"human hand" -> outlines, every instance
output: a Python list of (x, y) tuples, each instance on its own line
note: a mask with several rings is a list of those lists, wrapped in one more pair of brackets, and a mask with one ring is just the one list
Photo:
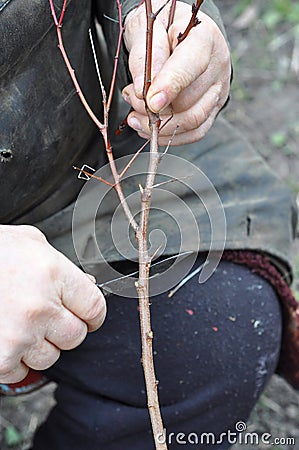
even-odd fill
[[(159, 145), (167, 145), (177, 127), (176, 133), (171, 145), (182, 145), (200, 140), (207, 132), (212, 125), (218, 112), (224, 106), (229, 94), (231, 69), (229, 48), (221, 31), (212, 19), (202, 12), (197, 13), (201, 23), (192, 29), (186, 39), (178, 45), (177, 36), (184, 31), (191, 17), (191, 7), (185, 3), (178, 1), (174, 21), (168, 32), (166, 30), (168, 21), (169, 5), (156, 17), (154, 28), (152, 82), (146, 98), (147, 105), (154, 113), (159, 113), (164, 124), (173, 112), (173, 118), (160, 130), (159, 139)], [(137, 131), (140, 136), (148, 139), (150, 132), (142, 94), (143, 89), (146, 29), (146, 18), (144, 4), (127, 15), (124, 37), (126, 46), (129, 52), (129, 68), (134, 82), (123, 89), (123, 97), (134, 109), (128, 117), (128, 124)], [(153, 0), (153, 7), (155, 13), (164, 2), (164, 0)]]
[(89, 277), (49, 244), (44, 236), (38, 229), (31, 226), (1, 226), (0, 227), (0, 383), (15, 383), (25, 378), (29, 369), (43, 370), (54, 364), (59, 357), (61, 350), (67, 350), (77, 347), (84, 339), (88, 331), (93, 331), (99, 328), (103, 322), (106, 312), (105, 300), (99, 289)]

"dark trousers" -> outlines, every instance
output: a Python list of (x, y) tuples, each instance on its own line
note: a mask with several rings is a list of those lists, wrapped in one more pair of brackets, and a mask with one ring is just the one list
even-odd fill
[[(204, 284), (199, 284), (197, 277), (193, 278), (169, 300), (166, 293), (153, 298), (151, 307), (153, 324), (156, 374), (159, 381), (159, 394), (165, 428), (166, 441), (170, 449), (191, 448), (214, 448), (225, 449), (231, 446), (237, 422), (246, 421), (259, 396), (275, 369), (279, 355), (281, 335), (281, 320), (280, 307), (275, 293), (268, 283), (245, 267), (229, 262), (222, 261), (213, 276)], [(57, 404), (36, 434), (33, 450), (152, 450), (154, 446), (150, 426), (141, 361), (137, 300), (113, 296), (107, 298), (108, 308), (107, 318), (101, 329), (89, 335), (77, 349), (63, 352), (59, 361), (46, 374), (59, 383), (56, 393)], [(231, 434), (229, 439), (222, 434), (229, 430)]]

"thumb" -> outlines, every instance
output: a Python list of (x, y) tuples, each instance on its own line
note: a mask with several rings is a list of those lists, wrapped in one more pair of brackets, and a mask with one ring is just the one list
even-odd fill
[[(146, 30), (147, 28), (145, 14), (137, 12), (131, 16), (125, 28), (125, 41), (126, 47), (129, 52), (129, 67), (132, 77), (135, 94), (139, 99), (143, 99), (144, 74), (145, 70), (146, 46)], [(170, 47), (167, 33), (162, 23), (157, 19), (154, 24), (152, 56), (152, 62), (151, 79), (154, 79), (155, 75), (157, 75), (169, 57), (170, 53)]]
[(87, 324), (89, 331), (93, 331), (99, 328), (102, 324), (105, 318), (106, 312), (106, 304), (104, 296), (96, 285), (94, 277), (88, 276), (80, 269), (76, 266), (63, 255), (58, 252), (56, 253), (58, 265), (59, 281), (62, 302), (63, 306)]
[(200, 25), (192, 29), (186, 39), (179, 45), (177, 45), (177, 37), (181, 29), (185, 29), (183, 23), (179, 22), (173, 25), (169, 38), (173, 48), (173, 50), (156, 77), (153, 80), (147, 94), (147, 104), (152, 111), (156, 113), (161, 111), (175, 100), (180, 94), (204, 73), (210, 64), (213, 48), (212, 32), (209, 33), (210, 29), (206, 23), (209, 20), (205, 20), (205, 26)]

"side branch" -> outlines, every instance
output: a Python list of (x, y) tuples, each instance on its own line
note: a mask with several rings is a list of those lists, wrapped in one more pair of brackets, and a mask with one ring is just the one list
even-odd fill
[[(103, 98), (104, 118), (104, 124), (99, 120), (90, 107), (82, 91), (66, 52), (63, 41), (62, 32), (63, 20), (65, 13), (67, 0), (64, 0), (60, 16), (58, 19), (56, 14), (53, 0), (49, 0), (51, 12), (56, 30), (58, 41), (58, 45), (64, 61), (77, 93), (85, 109), (92, 120), (101, 132), (104, 142), (113, 177), (115, 182), (113, 186), (116, 191), (125, 214), (130, 224), (136, 233), (138, 229), (138, 225), (134, 218), (128, 205), (120, 183), (120, 178), (115, 163), (112, 150), (108, 132), (108, 122), (109, 110), (111, 105), (113, 93), (115, 86), (116, 73), (121, 39), (123, 32), (122, 24), (120, 19), (120, 34), (115, 60), (114, 73), (110, 89), (108, 102), (106, 98), (106, 93), (103, 84), (100, 80)], [(122, 14), (121, 4), (119, 0), (117, 0), (117, 4), (120, 18)], [(93, 48), (94, 57), (97, 57)], [(104, 183), (109, 184), (103, 180)]]
[(192, 14), (189, 22), (184, 32), (179, 34), (177, 37), (178, 41), (178, 44), (182, 42), (188, 35), (191, 30), (191, 29), (200, 24), (200, 22), (198, 18), (197, 19), (197, 14), (203, 2), (203, 0), (197, 0), (196, 3), (192, 4)]
[(85, 109), (91, 118), (100, 130), (102, 130), (104, 126), (98, 119), (90, 107), (81, 89), (73, 68), (66, 53), (63, 41), (62, 34), (62, 22), (65, 12), (66, 4), (66, 0), (64, 2), (61, 15), (58, 20), (55, 12), (53, 0), (49, 0), (50, 4), (51, 11), (56, 29), (58, 41), (58, 47), (61, 53), (70, 76), (72, 80), (77, 93)]
[(172, 24), (173, 23), (176, 9), (176, 0), (172, 0), (172, 1), (170, 9), (168, 23), (166, 31), (168, 32), (170, 27)]
[(122, 23), (122, 5), (119, 0), (115, 0), (117, 1), (118, 14), (119, 28), (119, 33), (117, 47), (114, 62), (113, 72), (110, 86), (107, 104), (107, 111), (109, 112), (111, 106), (113, 95), (115, 89), (116, 77), (118, 65), (120, 51), (123, 37), (124, 29), (124, 27)]

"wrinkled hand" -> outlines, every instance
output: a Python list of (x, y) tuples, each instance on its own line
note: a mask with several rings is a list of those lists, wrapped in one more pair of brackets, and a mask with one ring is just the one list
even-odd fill
[[(167, 29), (169, 5), (156, 18), (154, 29), (153, 62), (152, 84), (148, 92), (146, 100), (149, 107), (153, 112), (161, 113), (161, 119), (165, 122), (170, 116), (173, 110), (173, 117), (160, 132), (159, 145), (166, 145), (178, 125), (172, 145), (181, 145), (197, 141), (205, 135), (213, 123), (217, 114), (225, 103), (229, 94), (231, 69), (230, 60), (230, 53), (226, 42), (220, 30), (213, 20), (200, 11), (198, 17), (201, 23), (190, 31), (186, 39), (178, 45), (177, 40), (178, 34), (184, 31), (191, 17), (191, 6), (178, 1), (174, 22), (167, 33)], [(145, 53), (146, 18), (144, 4), (128, 15), (125, 26), (125, 43), (129, 53), (129, 68), (134, 82), (123, 89), (123, 97), (135, 110), (128, 116), (128, 124), (137, 131), (141, 137), (148, 138), (150, 132), (142, 96)], [(153, 11), (157, 11), (165, 0), (154, 0), (153, 5)]]
[(49, 244), (43, 234), (36, 228), (29, 226), (0, 226), (0, 382), (7, 383), (13, 383), (22, 380), (26, 375), (29, 368), (40, 370), (46, 369), (56, 362), (60, 354), (60, 350), (67, 350), (78, 346), (84, 339), (88, 331), (94, 331), (100, 327), (105, 317), (106, 311), (105, 301), (102, 294), (89, 277)]

